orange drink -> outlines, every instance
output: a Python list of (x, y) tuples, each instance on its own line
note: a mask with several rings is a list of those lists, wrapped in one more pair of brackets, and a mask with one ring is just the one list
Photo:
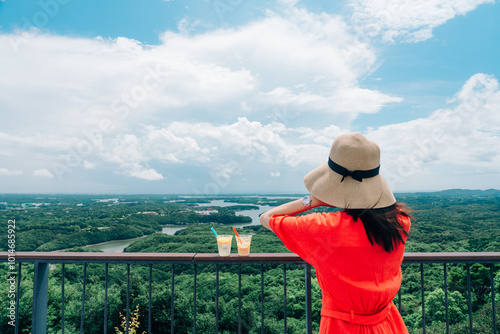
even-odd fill
[(250, 252), (251, 239), (252, 235), (239, 235), (239, 238), (237, 238), (238, 255), (241, 256), (248, 256)]

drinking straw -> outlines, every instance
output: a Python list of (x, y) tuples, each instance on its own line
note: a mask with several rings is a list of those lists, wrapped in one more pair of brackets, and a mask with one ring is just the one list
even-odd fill
[(218, 235), (214, 229), (213, 226), (211, 229), (215, 236), (218, 237)]
[(236, 236), (239, 241), (241, 245), (242, 243), (242, 242), (239, 236), (238, 232), (237, 232), (235, 227), (233, 227), (233, 230), (236, 235)]

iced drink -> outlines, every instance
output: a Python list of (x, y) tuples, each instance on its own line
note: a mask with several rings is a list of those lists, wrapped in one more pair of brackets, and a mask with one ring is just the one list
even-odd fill
[[(248, 256), (250, 251), (251, 239), (252, 235), (240, 235), (237, 239), (238, 255), (241, 256)], [(240, 241), (241, 239), (241, 243)]]
[(234, 236), (230, 235), (218, 235), (217, 238), (219, 256), (223, 256), (226, 257), (230, 255), (232, 238)]

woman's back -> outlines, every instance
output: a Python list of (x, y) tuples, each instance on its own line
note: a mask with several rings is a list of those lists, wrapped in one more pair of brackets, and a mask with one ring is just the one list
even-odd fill
[[(270, 221), (270, 226), (289, 249), (297, 254), (315, 268), (318, 281), (323, 294), (323, 303), (322, 314), (325, 319), (322, 323), (321, 333), (391, 333), (387, 326), (392, 327), (392, 333), (407, 333), (406, 329), (396, 309), (391, 310), (392, 302), (401, 284), (401, 263), (403, 259), (404, 244), (399, 244), (393, 252), (388, 252), (380, 245), (372, 245), (368, 238), (363, 225), (360, 221), (355, 222), (351, 216), (342, 211), (334, 213), (314, 213), (302, 216), (274, 216)], [(407, 217), (401, 217), (400, 222), (405, 230), (409, 231), (411, 220)], [(347, 317), (349, 322), (343, 321), (341, 317)]]

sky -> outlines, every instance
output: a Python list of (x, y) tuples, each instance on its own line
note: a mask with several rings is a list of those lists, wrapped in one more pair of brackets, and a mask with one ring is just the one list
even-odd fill
[(332, 141), (342, 133), (358, 132), (378, 143), (381, 149), (381, 173), (395, 192), (432, 191), (456, 188), (477, 189), (500, 188), (500, 19), (500, 3), (490, 0), (353, 0), (338, 1), (300, 0), (254, 1), (232, 0), (107, 0), (0, 0), (0, 193), (171, 193), (205, 195), (261, 193), (307, 193), (302, 180), (306, 173), (327, 160)]

